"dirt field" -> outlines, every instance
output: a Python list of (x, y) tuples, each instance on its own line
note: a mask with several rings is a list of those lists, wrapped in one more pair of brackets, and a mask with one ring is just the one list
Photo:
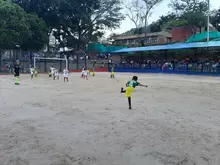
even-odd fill
[(64, 84), (62, 80), (58, 81), (54, 81), (46, 75), (39, 75), (39, 77), (31, 81), (28, 75), (21, 75), (21, 86), (14, 86), (13, 76), (0, 76), (0, 165), (220, 165), (220, 78), (212, 77), (139, 74), (140, 82), (149, 86), (149, 88), (145, 88), (137, 87), (133, 96), (133, 110), (128, 110), (127, 101), (124, 94), (120, 94), (120, 89), (132, 76), (132, 74), (122, 74), (116, 73), (117, 78), (113, 80), (109, 79), (109, 74), (105, 73), (97, 73), (96, 77), (91, 77), (88, 81), (80, 79), (79, 73), (70, 74), (70, 82)]

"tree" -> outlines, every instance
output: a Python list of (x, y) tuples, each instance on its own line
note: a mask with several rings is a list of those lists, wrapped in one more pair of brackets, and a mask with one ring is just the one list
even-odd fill
[(143, 5), (143, 9), (145, 12), (143, 13), (144, 23), (144, 27), (147, 27), (148, 23), (148, 19), (151, 14), (152, 14), (152, 10), (153, 10), (155, 6), (162, 2), (164, 0), (141, 0), (145, 3)]
[(0, 71), (1, 69), (1, 60), (2, 54), (1, 54), (3, 50), (22, 48), (26, 50), (40, 50), (45, 45), (46, 37), (45, 39), (46, 33), (46, 26), (43, 20), (39, 19), (36, 15), (32, 15), (28, 14), (19, 6), (18, 5), (6, 0), (0, 0)]
[(37, 16), (33, 14), (28, 14), (27, 17), (27, 22), (29, 26), (30, 34), (27, 38), (25, 42), (21, 45), (21, 47), (23, 50), (34, 51), (38, 51), (42, 49), (48, 41), (48, 37), (47, 35), (48, 29), (44, 21)]
[(211, 15), (210, 19), (210, 23), (215, 27), (216, 27), (217, 30), (220, 31), (220, 9), (216, 10), (214, 10)]
[(35, 13), (41, 17), (45, 20), (49, 27), (57, 29), (54, 33), (60, 44), (60, 46), (68, 46), (74, 48), (78, 48), (84, 46), (86, 43), (95, 41), (104, 34), (104, 30), (119, 27), (120, 21), (124, 18), (120, 11), (121, 9), (120, 0), (66, 0), (42, 0), (35, 2), (35, 0), (12, 0), (17, 3), (22, 7), (29, 13)]
[[(146, 37), (146, 33), (150, 32), (150, 28), (148, 25), (148, 19), (152, 13), (152, 11), (156, 5), (157, 5), (164, 0), (130, 0), (130, 3), (128, 3), (124, 2), (124, 5), (127, 10), (126, 14), (129, 19), (135, 24), (136, 30), (135, 28), (135, 33), (139, 34), (143, 34), (144, 33)], [(141, 46), (144, 46), (144, 41), (142, 38), (141, 42)]]
[[(59, 27), (60, 23), (60, 18), (62, 18), (60, 13), (59, 11), (60, 3), (64, 0), (13, 0), (11, 1), (17, 4), (24, 9), (27, 13), (34, 14), (43, 19), (47, 26), (48, 27), (47, 32), (47, 36), (49, 39), (50, 34), (51, 34), (53, 29)], [(49, 52), (50, 45), (48, 41), (47, 46)]]
[(104, 34), (104, 31), (102, 30), (109, 29), (114, 29), (119, 27), (121, 22), (124, 18), (124, 16), (125, 15), (121, 14), (121, 9), (122, 9), (120, 0), (99, 0), (99, 8), (96, 10), (92, 11), (90, 16), (88, 22), (90, 25), (88, 29), (87, 30), (89, 34), (89, 41), (92, 41), (92, 37), (96, 37), (93, 39), (97, 40), (96, 36), (101, 36), (99, 35)]
[(152, 13), (152, 11), (156, 5), (157, 5), (164, 0), (130, 0), (130, 2), (124, 1), (124, 6), (126, 10), (126, 16), (134, 23), (136, 28), (142, 27), (144, 26), (146, 28), (148, 24), (148, 19)]
[[(121, 9), (119, 0), (81, 0), (77, 3), (70, 0), (66, 0), (62, 6), (66, 6), (65, 9), (69, 9), (69, 11), (63, 15), (63, 18), (67, 18), (60, 28), (63, 30), (62, 35), (63, 40), (65, 40), (65, 44), (69, 47), (76, 48), (74, 49), (84, 48), (86, 44), (92, 42), (96, 42), (99, 38), (103, 36), (105, 29), (113, 29), (119, 27), (120, 23), (123, 18), (123, 16), (120, 12)], [(60, 34), (55, 34), (59, 36)], [(58, 32), (59, 33), (59, 29)]]
[(64, 0), (13, 0), (11, 1), (17, 4), (21, 7), (28, 13), (33, 13), (37, 15), (44, 20), (49, 28), (51, 29), (58, 26), (59, 25), (59, 21), (60, 17), (59, 18), (60, 12), (59, 14), (59, 9), (60, 3)]
[(47, 35), (47, 28), (45, 22), (37, 16), (33, 14), (27, 14), (22, 8), (15, 4), (8, 1), (6, 1), (0, 0), (0, 19), (2, 23), (0, 25), (0, 49), (13, 49), (19, 46), (19, 47), (24, 49), (27, 50), (38, 50), (42, 49), (48, 39), (45, 36)]
[(177, 17), (174, 13), (171, 13), (164, 16), (161, 16), (157, 21), (152, 23), (153, 24), (148, 25), (150, 26), (150, 31), (153, 32), (157, 32), (169, 29), (171, 24)]
[(201, 28), (200, 29), (206, 25), (206, 14), (208, 7), (208, 6), (206, 1), (194, 0), (173, 0), (170, 5), (176, 13), (178, 17), (170, 24), (175, 25), (173, 24), (182, 25), (187, 25), (191, 27), (192, 28), (192, 32), (195, 33), (197, 28)]
[(28, 36), (30, 36), (31, 31), (30, 33), (28, 22), (27, 24), (27, 16), (24, 10), (17, 5), (12, 3), (8, 1), (0, 0), (0, 22), (1, 20), (0, 29), (0, 49), (4, 50), (7, 49), (12, 49), (16, 48), (17, 45), (22, 45), (26, 40)]
[(129, 2), (126, 0), (124, 0), (124, 1), (125, 15), (134, 23), (135, 27), (135, 28), (139, 28), (143, 26), (144, 19), (143, 16), (142, 12), (143, 8), (142, 3), (141, 5), (141, 0), (131, 0), (131, 2)]

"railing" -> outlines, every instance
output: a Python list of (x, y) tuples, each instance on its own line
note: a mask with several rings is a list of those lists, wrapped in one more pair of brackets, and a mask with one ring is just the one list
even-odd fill
[(161, 73), (174, 73), (193, 74), (205, 74), (216, 75), (220, 75), (220, 63), (188, 63), (190, 64), (183, 63), (171, 64), (165, 67), (162, 66), (164, 65), (160, 63), (148, 64), (140, 64), (134, 63), (136, 64), (121, 64), (117, 65), (116, 70), (116, 71), (123, 72), (142, 72)]

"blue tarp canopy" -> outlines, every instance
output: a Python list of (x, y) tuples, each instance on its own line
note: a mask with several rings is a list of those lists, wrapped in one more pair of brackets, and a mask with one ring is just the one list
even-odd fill
[(127, 48), (116, 51), (113, 52), (115, 53), (121, 53), (138, 52), (150, 51), (167, 50), (184, 49), (197, 48), (201, 48), (216, 47), (220, 47), (220, 41), (211, 41), (207, 42), (203, 42), (189, 43), (181, 43), (173, 44), (163, 45), (151, 46), (141, 47)]

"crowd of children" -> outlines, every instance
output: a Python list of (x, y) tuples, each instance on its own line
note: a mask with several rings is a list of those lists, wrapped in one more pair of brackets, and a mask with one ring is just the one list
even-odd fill
[[(125, 93), (128, 100), (129, 109), (132, 109), (131, 102), (131, 98), (132, 94), (134, 91), (135, 87), (140, 86), (145, 87), (149, 87), (138, 82), (138, 78), (139, 77), (135, 76), (131, 80), (126, 83), (126, 90), (124, 90), (123, 86), (121, 89), (121, 93)], [(56, 68), (52, 66), (51, 68), (50, 66), (49, 77), (53, 77), (53, 80), (59, 80), (59, 70)], [(14, 66), (14, 76), (16, 77), (16, 81), (15, 83), (16, 85), (20, 85), (18, 81), (19, 75), (20, 65), (19, 61), (16, 61), (16, 63)], [(88, 80), (88, 76), (90, 75), (90, 70), (85, 68), (83, 68), (81, 74), (81, 78), (87, 80)], [(64, 82), (68, 82), (69, 80), (69, 71), (66, 67), (63, 71)], [(38, 73), (37, 69), (33, 67), (31, 67), (30, 69), (31, 77), (32, 80), (34, 76), (36, 77)], [(110, 78), (115, 78), (115, 73), (114, 68), (112, 68)], [(92, 72), (92, 76), (95, 76), (95, 71), (93, 68)]]
[[(54, 81), (55, 80), (57, 80), (55, 79), (59, 80), (59, 70), (53, 66), (51, 66), (49, 72), (49, 77), (52, 77)], [(64, 82), (68, 82), (69, 80), (69, 71), (66, 67), (63, 71)]]

